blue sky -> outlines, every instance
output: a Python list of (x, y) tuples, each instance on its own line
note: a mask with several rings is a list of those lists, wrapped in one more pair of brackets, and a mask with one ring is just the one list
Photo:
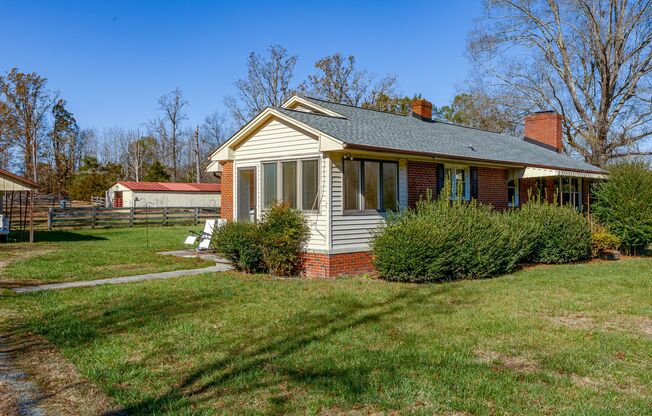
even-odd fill
[(0, 53), (0, 73), (16, 67), (23, 71), (34, 71), (48, 78), (51, 89), (60, 91), (81, 126), (103, 128), (118, 125), (127, 128), (133, 128), (155, 116), (158, 97), (180, 85), (190, 103), (188, 109), (189, 123), (196, 124), (213, 111), (224, 111), (223, 96), (234, 93), (233, 82), (246, 74), (246, 57), (250, 51), (264, 52), (268, 45), (278, 43), (299, 57), (296, 72), (298, 81), (310, 73), (316, 59), (335, 52), (355, 55), (360, 66), (378, 75), (397, 74), (400, 92), (410, 95), (418, 92), (438, 106), (448, 103), (471, 69), (464, 55), (467, 36), (474, 19), (482, 13), (480, 1), (340, 1), (319, 2), (293, 1), (276, 2), (142, 1), (22, 1), (0, 0), (3, 31), (10, 40), (3, 43)]

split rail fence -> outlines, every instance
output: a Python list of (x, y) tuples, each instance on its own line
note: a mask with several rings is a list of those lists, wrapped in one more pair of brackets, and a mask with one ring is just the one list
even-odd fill
[(145, 225), (199, 224), (208, 219), (218, 219), (220, 214), (220, 208), (216, 207), (166, 207), (108, 208), (92, 206), (94, 207), (60, 208), (48, 208), (47, 225), (49, 230), (57, 228), (80, 228), (89, 227), (93, 228), (126, 227)]

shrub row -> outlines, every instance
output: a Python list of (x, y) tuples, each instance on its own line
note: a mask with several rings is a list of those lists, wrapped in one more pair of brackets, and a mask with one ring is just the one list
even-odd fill
[(534, 201), (525, 205), (522, 209), (500, 213), (476, 202), (449, 201), (445, 198), (434, 200), (419, 201), (415, 210), (408, 210), (388, 218), (387, 225), (374, 236), (373, 245), (374, 262), (380, 276), (388, 280), (418, 282), (428, 282), (449, 279), (474, 278), (484, 278), (512, 271), (521, 262), (561, 263), (582, 260), (591, 256), (591, 232), (586, 218), (572, 208)]
[(269, 273), (281, 276), (287, 276), (299, 274), (302, 266), (302, 254), (309, 237), (309, 229), (305, 218), (301, 212), (281, 204), (273, 204), (265, 213), (260, 222), (229, 222), (215, 231), (212, 240), (213, 245), (218, 253), (225, 257), (236, 269), (250, 273)]

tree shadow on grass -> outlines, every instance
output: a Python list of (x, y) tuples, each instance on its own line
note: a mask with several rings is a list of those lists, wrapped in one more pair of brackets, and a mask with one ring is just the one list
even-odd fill
[(101, 236), (84, 234), (79, 233), (72, 231), (55, 230), (57, 231), (36, 231), (34, 234), (34, 238), (35, 242), (65, 242), (88, 241), (92, 241), (107, 240), (107, 238)]
[[(270, 314), (270, 322), (281, 319), (259, 331), (254, 331), (232, 344), (217, 333), (198, 353), (208, 358), (201, 365), (189, 367), (171, 367), (183, 373), (172, 377), (173, 383), (167, 390), (154, 393), (136, 392), (139, 401), (129, 398), (130, 394), (120, 400), (130, 403), (119, 412), (109, 414), (177, 414), (204, 407), (231, 410), (238, 400), (257, 401), (255, 413), (263, 411), (272, 414), (287, 413), (301, 404), (301, 399), (286, 393), (287, 388), (314, 394), (329, 402), (329, 397), (344, 396), (343, 403), (370, 402), (377, 398), (377, 379), (380, 373), (390, 386), (400, 384), (401, 376), (419, 361), (406, 356), (399, 360), (388, 360), (382, 344), (374, 351), (367, 351), (357, 343), (347, 350), (349, 335), (353, 339), (357, 334), (374, 336), (386, 326), (400, 327), (403, 320), (414, 316), (409, 312), (413, 307), (428, 308), (434, 314), (450, 314), (459, 307), (441, 299), (441, 295), (456, 289), (451, 285), (434, 285), (427, 287), (398, 287), (393, 295), (372, 298), (336, 291), (312, 298), (299, 306), (287, 304), (292, 312), (289, 316)], [(62, 304), (61, 308), (48, 308), (46, 313), (22, 328), (43, 335), (60, 348), (76, 350), (106, 344), (106, 338), (138, 333), (142, 328), (146, 331), (186, 322), (195, 322), (202, 310), (232, 308), (236, 299), (238, 303), (265, 302), (259, 297), (268, 287), (244, 284), (239, 280), (224, 280), (211, 287), (212, 295), (207, 295), (205, 289), (174, 290), (174, 296), (166, 296), (165, 286), (153, 289), (146, 286), (126, 293), (118, 288), (106, 288), (107, 292), (88, 302)], [(171, 361), (184, 359), (174, 351), (187, 341), (176, 339), (170, 349), (146, 348), (138, 362), (118, 363), (110, 372), (129, 375), (131, 371), (151, 371), (154, 376), (158, 370), (145, 368), (152, 361), (156, 367), (162, 362), (158, 354), (169, 352)], [(110, 383), (111, 394), (118, 395), (121, 387)], [(396, 350), (398, 344), (395, 337), (388, 348)], [(356, 354), (362, 354), (362, 360), (356, 359)], [(183, 353), (195, 353), (192, 348)], [(382, 333), (381, 339), (391, 334)], [(123, 379), (127, 386), (131, 380)]]
[[(292, 360), (299, 353), (309, 354), (312, 347), (319, 348), (325, 342), (339, 342), (334, 340), (340, 333), (353, 331), (357, 328), (377, 324), (387, 320), (395, 324), (401, 321), (400, 313), (414, 305), (426, 302), (433, 303), (431, 291), (403, 290), (397, 294), (385, 300), (373, 302), (360, 302), (353, 298), (343, 299), (332, 297), (329, 307), (314, 311), (296, 311), (302, 314), (278, 331), (269, 331), (264, 335), (253, 337), (249, 340), (246, 347), (234, 346), (223, 358), (210, 361), (192, 371), (167, 391), (127, 406), (124, 410), (129, 414), (145, 414), (176, 413), (201, 408), (202, 404), (229, 396), (233, 398), (239, 395), (255, 393), (261, 400), (267, 396), (268, 413), (276, 414), (286, 412), (289, 405), (296, 404), (284, 394), (270, 395), (273, 391), (283, 391), (287, 384), (303, 389), (321, 391), (325, 396), (342, 395), (358, 400), (376, 394), (373, 380), (378, 369), (387, 374), (395, 374), (397, 384), (401, 363), (389, 363), (370, 352), (367, 363), (332, 362), (324, 366), (307, 366), (297, 367), (298, 363)], [(451, 305), (438, 302), (439, 313), (451, 313), (453, 309)]]

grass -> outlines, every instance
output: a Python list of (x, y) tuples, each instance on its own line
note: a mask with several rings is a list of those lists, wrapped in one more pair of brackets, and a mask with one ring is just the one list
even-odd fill
[(30, 332), (46, 337), (93, 382), (133, 414), (365, 414), (550, 414), (652, 414), (652, 259), (628, 259), (624, 261), (538, 267), (495, 279), (427, 285), (397, 284), (362, 278), (312, 281), (223, 273), (160, 281), (17, 296), (0, 300), (0, 315), (15, 334)]
[(174, 226), (176, 227), (142, 227), (68, 231), (37, 232), (35, 238), (37, 244), (18, 243), (0, 244), (0, 264), (5, 263), (4, 267), (0, 267), (0, 285), (9, 286), (20, 284), (48, 283), (81, 280), (89, 280), (134, 275), (144, 273), (168, 271), (203, 267), (211, 264), (200, 260), (157, 255), (157, 251), (181, 249), (183, 241), (188, 234), (189, 227)]

